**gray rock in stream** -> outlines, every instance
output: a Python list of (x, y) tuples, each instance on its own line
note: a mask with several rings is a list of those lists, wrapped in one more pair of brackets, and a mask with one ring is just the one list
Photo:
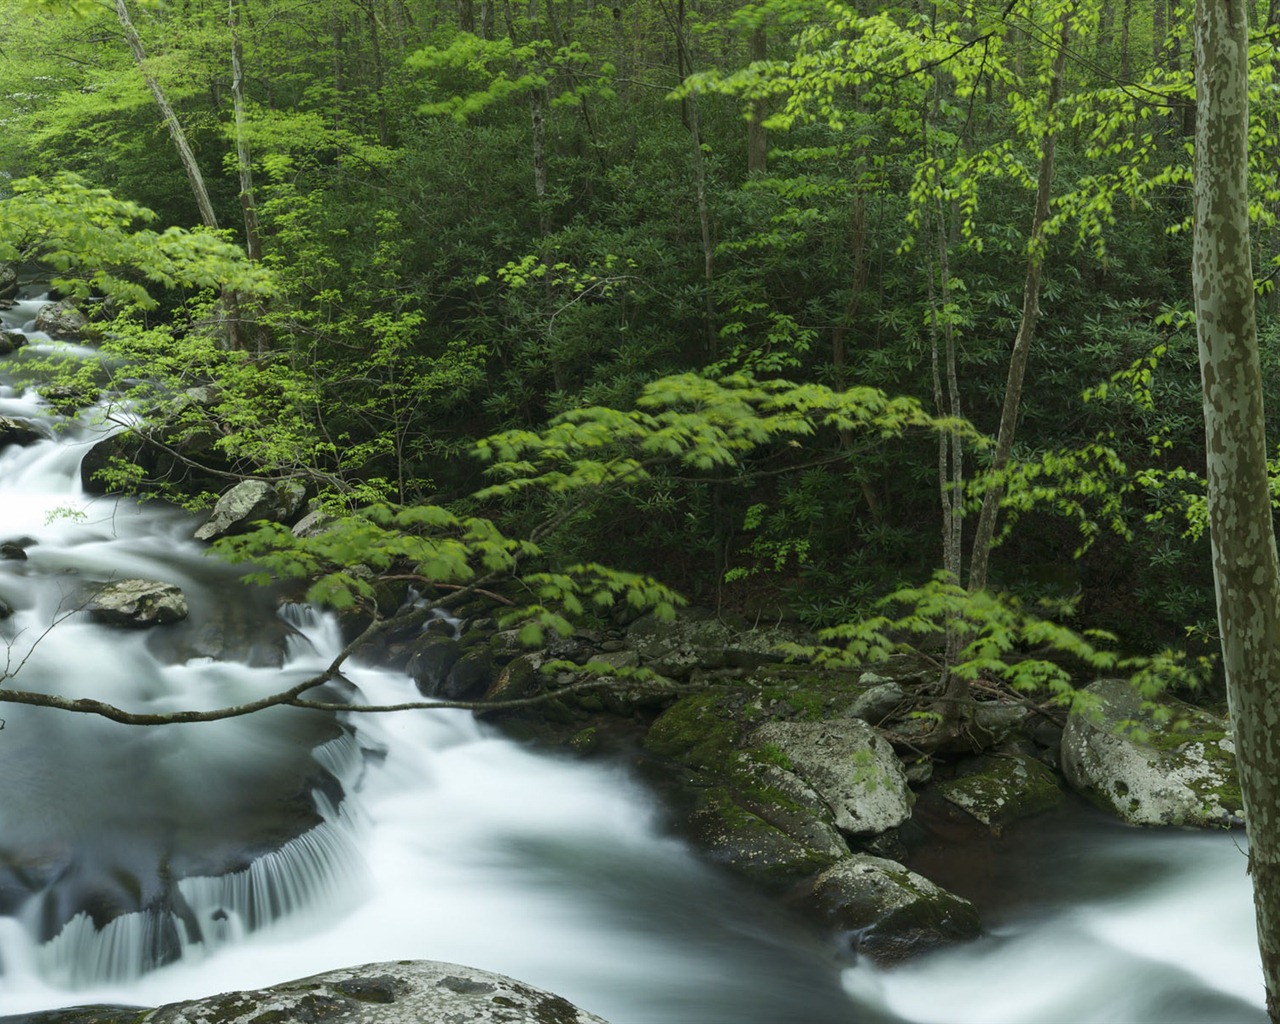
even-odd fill
[(149, 627), (179, 621), (188, 617), (188, 605), (182, 590), (175, 585), (141, 579), (126, 579), (107, 584), (88, 602), (87, 609), (92, 619), (103, 624), (133, 627)]
[(854, 835), (875, 835), (896, 827), (908, 819), (914, 798), (909, 789), (904, 768), (889, 743), (867, 723), (857, 718), (810, 722), (795, 721), (766, 723), (753, 733), (752, 744), (774, 750), (786, 767), (813, 789), (833, 813), (835, 824), (842, 832)]
[(53, 338), (81, 340), (88, 324), (87, 320), (67, 299), (40, 307), (35, 318), (35, 330), (47, 333)]
[(880, 962), (894, 962), (946, 943), (974, 938), (981, 932), (981, 922), (972, 903), (938, 886), (895, 861), (863, 854), (848, 856), (821, 874), (815, 881), (808, 899), (835, 926), (848, 933), (855, 950)]
[(1093, 699), (1091, 707), (1071, 712), (1062, 740), (1062, 769), (1070, 785), (1095, 804), (1136, 825), (1222, 826), (1243, 824), (1243, 807), (1229, 722), (1206, 711), (1165, 696), (1159, 700), (1164, 721), (1157, 721), (1154, 708), (1125, 680), (1101, 680), (1085, 689)]
[(0, 1016), (0, 1024), (89, 1024), (264, 1024), (268, 1021), (295, 1024), (607, 1024), (604, 1019), (578, 1008), (561, 997), (498, 974), (458, 965), (431, 961), (398, 961), (341, 969), (260, 990), (226, 993), (188, 1002), (169, 1004), (149, 1012), (112, 1007), (80, 1007), (12, 1018)]

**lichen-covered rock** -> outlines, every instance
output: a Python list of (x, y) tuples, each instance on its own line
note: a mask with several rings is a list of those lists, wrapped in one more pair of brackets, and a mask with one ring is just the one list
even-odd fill
[(149, 1012), (105, 1007), (70, 1008), (41, 1015), (41, 1024), (78, 1024), (87, 1021), (138, 1024), (429, 1024), (607, 1024), (603, 1019), (577, 1007), (560, 997), (499, 974), (453, 964), (429, 961), (397, 961), (342, 969), (258, 990), (226, 993), (192, 1001), (169, 1004)]
[(776, 750), (780, 758), (821, 797), (833, 814), (836, 826), (843, 832), (853, 835), (874, 835), (896, 827), (908, 819), (914, 798), (909, 789), (904, 768), (889, 743), (867, 723), (856, 718), (825, 721), (768, 722), (752, 734), (752, 745)]
[(1135, 825), (1237, 825), (1243, 823), (1243, 805), (1235, 769), (1234, 748), (1228, 724), (1220, 717), (1165, 696), (1159, 703), (1172, 717), (1160, 723), (1132, 685), (1122, 680), (1103, 680), (1086, 688), (1093, 697), (1090, 708), (1071, 713), (1062, 740), (1062, 770), (1070, 785), (1093, 803)]
[(175, 585), (141, 579), (126, 579), (107, 584), (97, 592), (86, 607), (93, 621), (107, 624), (142, 628), (173, 622), (186, 618), (188, 611), (186, 599), (180, 588)]
[(1020, 752), (976, 758), (964, 766), (955, 778), (935, 782), (933, 788), (935, 793), (996, 831), (1006, 823), (1050, 809), (1062, 803), (1065, 797), (1052, 771), (1036, 759)]
[(835, 927), (847, 933), (854, 950), (881, 962), (895, 962), (943, 944), (977, 937), (981, 930), (980, 918), (970, 902), (938, 886), (894, 861), (864, 854), (848, 856), (822, 873), (814, 882), (808, 900)]
[(278, 521), (284, 517), (285, 506), (275, 488), (267, 482), (258, 480), (247, 480), (241, 482), (219, 498), (209, 519), (194, 532), (195, 539), (210, 540), (247, 530), (255, 522), (262, 520)]

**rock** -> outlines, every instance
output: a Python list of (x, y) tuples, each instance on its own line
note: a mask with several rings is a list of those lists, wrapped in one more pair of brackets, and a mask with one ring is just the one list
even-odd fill
[(906, 690), (895, 681), (883, 680), (869, 673), (864, 673), (859, 682), (869, 682), (876, 680), (853, 703), (844, 714), (848, 717), (861, 719), (873, 725), (878, 725), (893, 715), (910, 697)]
[(99, 396), (98, 390), (91, 386), (79, 383), (70, 384), (52, 384), (43, 386), (38, 389), (39, 396), (60, 413), (66, 415), (72, 415), (96, 402)]
[(939, 887), (894, 861), (859, 853), (845, 858), (824, 872), (814, 881), (808, 901), (836, 927), (848, 933), (854, 950), (880, 962), (893, 963), (946, 943), (974, 938), (981, 932), (981, 922), (973, 904)]
[(0, 622), (9, 618), (14, 614), (14, 609), (7, 602), (0, 598)]
[(209, 1024), (265, 1024), (269, 1021), (293, 1024), (519, 1024), (607, 1024), (602, 1018), (580, 1009), (560, 997), (502, 975), (452, 964), (430, 961), (398, 961), (337, 970), (259, 990), (226, 993), (197, 1000), (168, 1004), (148, 1013), (111, 1007), (84, 1007), (53, 1011), (39, 1017), (43, 1024)]
[(255, 480), (244, 480), (219, 498), (209, 519), (195, 531), (194, 537), (199, 540), (211, 540), (224, 536), (247, 531), (258, 520), (280, 521), (284, 514), (284, 505), (274, 487), (265, 481)]
[(19, 541), (10, 541), (0, 542), (0, 560), (24, 561), (28, 559), (26, 547), (34, 541), (28, 538), (24, 538)]
[(685, 832), (709, 858), (754, 884), (771, 889), (786, 889), (812, 876), (848, 854), (848, 848), (833, 827), (827, 837), (816, 838), (814, 830), (806, 830), (817, 842), (810, 843), (743, 806), (742, 796), (724, 785), (692, 789), (696, 800), (687, 818)]
[(407, 673), (414, 679), (420, 693), (424, 696), (434, 698), (443, 696), (444, 685), (455, 664), (460, 660), (466, 650), (461, 641), (449, 636), (437, 634), (425, 634), (414, 646), (414, 652), (408, 660)]
[(645, 616), (630, 626), (626, 642), (637, 653), (641, 664), (663, 676), (678, 680), (686, 679), (696, 670), (710, 670), (730, 668), (748, 671), (765, 665), (782, 663), (786, 658), (777, 650), (778, 644), (796, 639), (793, 633), (775, 629), (738, 630), (714, 616), (700, 617), (693, 613), (687, 613), (673, 622), (664, 622), (653, 616)]
[(91, 618), (100, 623), (133, 627), (148, 627), (182, 620), (188, 615), (187, 602), (180, 588), (174, 585), (140, 579), (127, 579), (107, 584), (94, 596), (87, 606)]
[(933, 787), (934, 792), (996, 831), (1006, 823), (1056, 807), (1064, 801), (1065, 796), (1050, 769), (1036, 759), (1024, 754), (1013, 754), (979, 757), (965, 764), (956, 778), (936, 782)]
[(7, 263), (0, 263), (0, 299), (6, 300), (15, 298), (19, 291), (19, 278), (17, 268)]
[(0, 448), (10, 445), (25, 446), (42, 439), (45, 435), (29, 422), (5, 416), (0, 416)]
[(81, 340), (88, 323), (87, 319), (66, 299), (40, 307), (35, 318), (35, 329), (58, 339)]
[[(1136, 690), (1125, 680), (1103, 680), (1089, 686), (1086, 691), (1096, 699), (1093, 708), (1071, 713), (1062, 740), (1062, 769), (1070, 785), (1092, 802), (1136, 825), (1240, 825), (1243, 821), (1243, 804), (1235, 771), (1234, 748), (1228, 723), (1220, 717), (1165, 696), (1158, 702), (1173, 718), (1159, 724)], [(1141, 733), (1128, 727), (1136, 723)]]
[(752, 736), (752, 745), (776, 750), (780, 758), (823, 799), (834, 815), (835, 823), (840, 830), (850, 835), (870, 835), (890, 830), (907, 820), (914, 797), (909, 790), (905, 770), (889, 743), (866, 723), (856, 718), (814, 722), (798, 721), (765, 723)]
[(0, 356), (9, 355), (28, 344), (26, 336), (19, 331), (0, 330)]
[(301, 539), (306, 539), (318, 536), (336, 521), (333, 516), (326, 512), (317, 509), (309, 512), (300, 519), (292, 528), (292, 532), (295, 537)]

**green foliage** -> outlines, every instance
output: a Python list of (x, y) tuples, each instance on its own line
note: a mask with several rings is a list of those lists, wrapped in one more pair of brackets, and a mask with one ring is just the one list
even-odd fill
[(949, 629), (960, 637), (957, 657), (944, 666), (947, 673), (970, 682), (998, 682), (1014, 690), (1068, 705), (1075, 700), (1081, 681), (1105, 675), (1125, 674), (1149, 690), (1176, 685), (1197, 686), (1207, 673), (1207, 663), (1189, 664), (1177, 651), (1167, 650), (1153, 656), (1124, 657), (1114, 649), (1115, 636), (1100, 630), (1076, 630), (1053, 619), (1047, 606), (1033, 611), (1010, 595), (981, 591), (972, 593), (940, 573), (923, 586), (902, 588), (880, 601), (881, 614), (819, 631), (820, 646), (789, 645), (790, 655), (834, 667), (876, 664), (898, 654), (940, 651)]
[(93, 187), (77, 175), (59, 174), (47, 180), (22, 179), (9, 183), (12, 195), (3, 202), (4, 217), (0, 219), (0, 262), (41, 261), (54, 270), (53, 284), (67, 293), (84, 299), (95, 292), (147, 309), (154, 309), (159, 302), (138, 278), (164, 289), (225, 288), (247, 296), (268, 297), (273, 290), (272, 278), (261, 268), (250, 263), (239, 248), (226, 239), (205, 231), (187, 231), (174, 226), (158, 232), (137, 226), (155, 220), (155, 214), (137, 204), (116, 198), (106, 189)]

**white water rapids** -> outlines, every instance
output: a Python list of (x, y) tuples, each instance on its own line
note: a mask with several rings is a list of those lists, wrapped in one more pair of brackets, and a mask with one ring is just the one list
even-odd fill
[[(456, 712), (351, 717), (352, 733), (335, 736), (312, 715), (286, 710), (227, 723), (140, 730), (59, 712), (0, 706), (0, 853), (22, 851), (0, 883), (0, 977), (0, 1016), (89, 1002), (146, 1005), (271, 984), (358, 962), (418, 958), (447, 960), (505, 973), (557, 993), (617, 1024), (851, 1024), (885, 1020), (1027, 1024), (1254, 1022), (1264, 1020), (1245, 861), (1228, 834), (1136, 833), (1079, 814), (1041, 832), (1045, 839), (999, 852), (952, 883), (988, 904), (989, 937), (894, 970), (851, 965), (788, 913), (722, 876), (665, 833), (654, 800), (625, 768), (539, 755)], [(264, 692), (327, 663), (340, 642), (332, 621), (297, 611), (284, 669), (257, 658), (181, 657), (150, 634), (97, 626), (75, 610), (83, 582), (137, 575), (179, 583), (192, 601), (192, 620), (213, 619), (225, 604), (257, 605), (190, 537), (196, 523), (172, 509), (83, 495), (76, 470), (91, 428), (75, 427), (55, 439), (0, 450), (0, 542), (20, 541), (29, 558), (0, 562), (0, 598), (16, 611), (0, 628), (15, 664), (56, 617), (72, 612), (42, 638), (10, 686), (101, 698), (149, 709), (216, 706)], [(268, 842), (277, 805), (295, 811), (302, 780), (323, 823), (284, 845)], [(357, 665), (348, 674), (370, 702), (396, 702), (416, 695), (407, 677)], [(33, 394), (10, 384), (0, 357), (0, 415), (37, 418), (47, 413)], [(97, 929), (88, 914), (61, 920), (75, 900), (152, 907)], [(345, 798), (315, 779), (324, 767), (344, 782)], [(21, 327), (35, 306), (27, 302), (2, 318)], [(141, 972), (138, 965), (158, 949), (170, 963)]]

